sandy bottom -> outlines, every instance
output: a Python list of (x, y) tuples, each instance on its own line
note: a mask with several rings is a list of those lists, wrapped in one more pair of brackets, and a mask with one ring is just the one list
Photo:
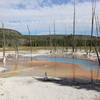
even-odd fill
[(13, 77), (9, 78), (1, 78), (0, 81), (0, 100), (95, 100), (100, 96), (100, 92), (98, 92), (92, 89), (89, 90), (88, 88), (81, 88), (81, 86), (77, 87), (79, 86), (74, 87), (76, 86), (66, 86), (52, 82), (45, 82), (35, 78), (29, 77)]

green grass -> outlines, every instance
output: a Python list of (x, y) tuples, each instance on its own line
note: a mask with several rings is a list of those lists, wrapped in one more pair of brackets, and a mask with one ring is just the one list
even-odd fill
[[(55, 48), (53, 47), (32, 47), (33, 52), (34, 51), (39, 50), (51, 50)], [(18, 51), (29, 51), (30, 49), (30, 47), (26, 46), (21, 46), (17, 48), (20, 50)], [(15, 48), (11, 47), (6, 47), (6, 51), (15, 51)], [(56, 47), (56, 49), (72, 49), (72, 47)], [(84, 47), (77, 47), (78, 50), (81, 50), (79, 49), (83, 50), (86, 48)], [(4, 51), (2, 50), (4, 49), (0, 48), (0, 52)], [(87, 50), (89, 50), (89, 47), (86, 47)], [(92, 47), (92, 50), (94, 50), (94, 47)]]

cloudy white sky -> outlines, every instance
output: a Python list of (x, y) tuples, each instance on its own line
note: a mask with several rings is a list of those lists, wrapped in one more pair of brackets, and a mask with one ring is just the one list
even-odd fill
[[(30, 28), (31, 34), (48, 34), (49, 26), (50, 25), (52, 33), (53, 31), (53, 24), (55, 19), (56, 30), (56, 34), (65, 34), (65, 26), (66, 28), (66, 34), (71, 33), (72, 33), (73, 13), (73, 0), (0, 0), (0, 22), (5, 24), (5, 28), (15, 29), (16, 30), (24, 34), (28, 34), (27, 31), (26, 24), (28, 24)], [(82, 33), (81, 34), (85, 33), (86, 34), (90, 34), (91, 24), (91, 9), (92, 9), (90, 0), (76, 0), (76, 33), (78, 34)], [(97, 0), (96, 7), (96, 14), (99, 18), (100, 20), (100, 0)]]

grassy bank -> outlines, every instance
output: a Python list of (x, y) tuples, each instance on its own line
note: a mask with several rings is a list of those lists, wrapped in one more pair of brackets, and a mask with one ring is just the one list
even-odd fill
[[(32, 47), (33, 52), (35, 50), (51, 50), (55, 48), (55, 47)], [(29, 51), (30, 49), (30, 47), (28, 46), (22, 46), (18, 47), (18, 50), (21, 51)], [(78, 49), (76, 50), (89, 50), (91, 48), (89, 47), (85, 47), (81, 46), (76, 48)], [(68, 49), (72, 49), (72, 47), (56, 47), (56, 50), (59, 49), (63, 49), (67, 50)], [(11, 47), (6, 47), (6, 51), (15, 51), (15, 48)], [(3, 48), (0, 48), (0, 52), (4, 51), (3, 50)], [(92, 47), (92, 50), (94, 50), (94, 47)]]

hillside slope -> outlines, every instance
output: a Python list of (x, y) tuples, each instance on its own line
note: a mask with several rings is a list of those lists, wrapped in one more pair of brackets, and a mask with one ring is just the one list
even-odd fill
[[(5, 34), (6, 46), (9, 46), (14, 45), (14, 44), (19, 42), (20, 43), (23, 39), (23, 35), (19, 32), (15, 30), (9, 29), (7, 29), (3, 28), (5, 29), (0, 28), (0, 47), (2, 47), (3, 36), (3, 32)], [(16, 43), (16, 41), (17, 41), (17, 42)]]
[[(72, 45), (73, 41), (72, 43), (73, 39), (73, 35), (31, 35), (31, 41), (33, 46), (50, 46), (50, 45), (54, 46), (56, 43), (56, 46), (72, 46), (73, 44)], [(0, 28), (0, 47), (2, 47), (3, 39), (3, 33), (5, 34), (6, 46), (16, 46), (16, 44), (20, 46), (29, 46), (30, 44), (29, 37), (30, 39), (29, 35), (24, 35), (19, 32), (15, 30), (9, 29), (4, 29)], [(91, 43), (91, 36), (89, 35), (75, 35), (75, 41), (74, 43), (78, 46), (84, 46), (86, 44), (88, 47)], [(100, 36), (99, 38), (93, 37), (93, 42), (97, 44), (98, 44), (99, 47), (100, 44)]]

